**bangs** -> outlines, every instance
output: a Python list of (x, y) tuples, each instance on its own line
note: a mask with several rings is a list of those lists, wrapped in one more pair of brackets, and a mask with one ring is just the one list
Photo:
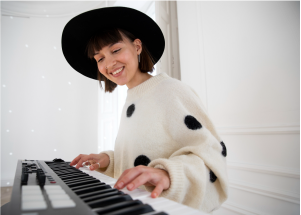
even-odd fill
[(122, 35), (121, 34), (117, 28), (112, 28), (114, 29), (105, 29), (92, 36), (89, 41), (87, 45), (87, 54), (90, 59), (93, 59), (96, 52), (97, 52), (102, 49), (102, 48), (107, 46), (118, 42), (123, 41)]

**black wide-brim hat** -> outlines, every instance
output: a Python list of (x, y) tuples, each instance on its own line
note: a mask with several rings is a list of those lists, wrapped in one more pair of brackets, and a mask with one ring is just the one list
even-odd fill
[(113, 27), (120, 28), (132, 33), (135, 37), (139, 38), (149, 51), (153, 59), (155, 65), (159, 60), (164, 52), (165, 42), (163, 34), (160, 28), (152, 18), (145, 14), (135, 9), (124, 7), (106, 7), (85, 12), (76, 16), (69, 21), (64, 28), (62, 35), (62, 51), (67, 61), (71, 66), (74, 69), (83, 75), (97, 80), (97, 64), (95, 60), (92, 60), (87, 56), (86, 49), (88, 42), (91, 37), (102, 29)]

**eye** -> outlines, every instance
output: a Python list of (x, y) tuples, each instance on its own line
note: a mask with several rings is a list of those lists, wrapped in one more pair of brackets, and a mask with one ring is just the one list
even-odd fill
[(104, 59), (102, 58), (97, 61), (100, 62)]
[(122, 49), (120, 47), (120, 49), (113, 51), (113, 53), (116, 53)]

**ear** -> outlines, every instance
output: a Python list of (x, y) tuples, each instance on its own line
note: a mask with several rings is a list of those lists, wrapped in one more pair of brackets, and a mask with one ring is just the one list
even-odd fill
[(138, 55), (142, 52), (142, 43), (140, 39), (135, 39), (133, 42), (134, 45)]

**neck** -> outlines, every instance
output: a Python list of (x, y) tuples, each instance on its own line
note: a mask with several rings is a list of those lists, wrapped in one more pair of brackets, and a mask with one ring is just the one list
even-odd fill
[(126, 84), (128, 88), (129, 89), (133, 88), (137, 86), (147, 80), (152, 77), (151, 75), (147, 73), (143, 73), (139, 71), (140, 72), (136, 72), (136, 73), (132, 79), (131, 81)]

